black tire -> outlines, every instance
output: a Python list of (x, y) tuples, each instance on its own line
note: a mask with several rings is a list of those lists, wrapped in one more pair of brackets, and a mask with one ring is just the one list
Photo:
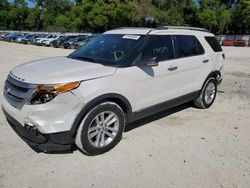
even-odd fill
[[(120, 107), (116, 103), (110, 102), (104, 102), (100, 104), (91, 109), (83, 118), (81, 122), (77, 131), (75, 142), (76, 146), (87, 155), (97, 155), (102, 154), (110, 150), (118, 144), (122, 137), (122, 134), (124, 130), (125, 124), (125, 117), (124, 113)], [(111, 112), (115, 114), (117, 118), (117, 122), (119, 123), (119, 127), (116, 129), (118, 130), (112, 141), (105, 146), (94, 146), (89, 139), (89, 130), (95, 118), (99, 114), (103, 112), (107, 112), (107, 111)]]
[[(194, 105), (198, 108), (205, 109), (210, 107), (214, 102), (216, 97), (217, 91), (217, 83), (215, 78), (213, 77), (209, 77), (211, 78), (208, 78), (203, 86), (203, 87), (198, 98), (193, 101)], [(210, 87), (211, 85), (214, 86), (214, 94), (212, 98), (211, 97), (211, 101), (208, 102), (206, 99), (206, 93), (207, 87)]]

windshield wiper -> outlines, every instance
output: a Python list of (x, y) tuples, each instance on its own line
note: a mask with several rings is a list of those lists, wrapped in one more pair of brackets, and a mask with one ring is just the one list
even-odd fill
[(78, 60), (88, 61), (96, 63), (96, 60), (90, 57), (78, 56), (69, 56), (70, 58)]

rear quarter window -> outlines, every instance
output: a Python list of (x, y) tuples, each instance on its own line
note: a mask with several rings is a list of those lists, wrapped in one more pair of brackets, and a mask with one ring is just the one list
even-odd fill
[(204, 54), (204, 49), (198, 40), (195, 36), (187, 35), (173, 35), (174, 45), (175, 54), (175, 58), (182, 58), (187, 57), (200, 55)]
[(219, 43), (215, 37), (207, 36), (206, 35), (205, 39), (213, 50), (215, 52), (221, 52), (222, 50), (222, 49)]

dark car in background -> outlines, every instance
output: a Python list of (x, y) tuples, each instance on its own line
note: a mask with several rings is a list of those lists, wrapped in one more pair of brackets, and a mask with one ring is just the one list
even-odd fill
[(71, 49), (76, 49), (80, 48), (80, 47), (85, 45), (87, 42), (91, 41), (94, 37), (91, 36), (85, 39), (82, 39), (72, 44), (71, 45)]
[(0, 35), (0, 40), (3, 40), (5, 37), (6, 36), (10, 33), (6, 32), (1, 32)]
[(31, 44), (35, 38), (37, 38), (41, 35), (37, 34), (30, 34), (26, 36), (26, 37), (21, 40), (21, 43), (26, 44)]
[(16, 38), (15, 42), (20, 43), (21, 43), (22, 39), (23, 39), (28, 35), (30, 34), (28, 33), (23, 33), (21, 34)]
[(62, 43), (62, 47), (66, 49), (70, 48), (74, 49), (74, 43), (85, 40), (87, 37), (88, 36), (83, 35), (82, 36), (78, 36), (75, 38), (69, 40)]
[(4, 41), (12, 42), (16, 40), (21, 34), (22, 33), (12, 32), (10, 33), (3, 38)]
[(66, 36), (60, 37), (60, 38), (55, 40), (51, 42), (51, 46), (56, 48), (61, 47), (62, 43), (69, 40), (78, 37), (74, 35), (70, 36)]

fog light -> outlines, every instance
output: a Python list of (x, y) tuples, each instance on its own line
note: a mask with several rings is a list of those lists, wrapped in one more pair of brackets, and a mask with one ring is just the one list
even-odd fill
[(30, 117), (25, 117), (24, 120), (24, 127), (29, 130), (37, 130), (37, 123), (36, 123), (29, 118)]

